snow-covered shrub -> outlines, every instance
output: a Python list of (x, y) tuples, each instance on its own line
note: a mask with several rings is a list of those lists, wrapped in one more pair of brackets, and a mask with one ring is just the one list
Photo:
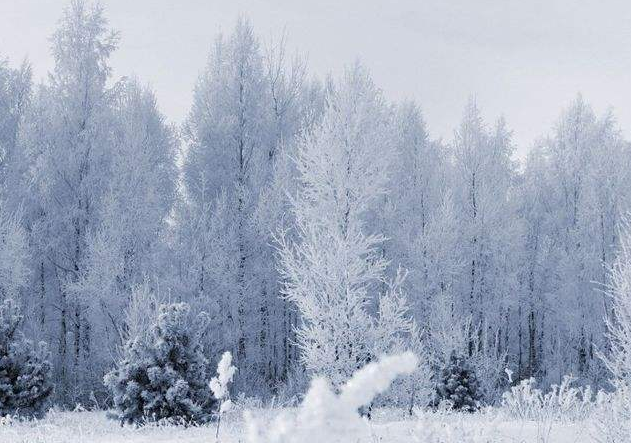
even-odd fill
[(464, 358), (453, 352), (450, 356), (448, 361), (442, 370), (439, 379), (437, 380), (433, 402), (434, 406), (438, 406), (442, 403), (448, 403), (455, 410), (460, 410), (472, 412), (480, 408), (482, 398), (476, 374)]
[(576, 379), (570, 376), (565, 376), (560, 385), (552, 385), (550, 391), (546, 393), (535, 387), (536, 382), (534, 378), (523, 380), (504, 394), (502, 404), (504, 412), (510, 417), (515, 419), (540, 421), (548, 417), (554, 421), (579, 421), (585, 419), (590, 413), (594, 406), (594, 401), (591, 387), (576, 387), (571, 385)]
[(542, 391), (535, 387), (536, 382), (534, 378), (530, 378), (521, 381), (520, 383), (514, 386), (507, 392), (503, 394), (502, 406), (505, 413), (512, 418), (522, 420), (530, 420), (535, 418), (542, 406)]
[(215, 397), (220, 403), (217, 422), (216, 433), (216, 440), (218, 437), (222, 414), (231, 409), (232, 403), (229, 397), (228, 385), (232, 382), (236, 368), (232, 364), (232, 357), (231, 353), (227, 351), (223, 355), (217, 367), (217, 376), (212, 378), (209, 384), (210, 389)]
[(44, 343), (40, 343), (36, 346), (19, 331), (18, 327), (22, 319), (17, 303), (11, 299), (7, 299), (0, 306), (0, 416), (17, 416), (31, 418), (41, 417), (44, 413), (53, 390), (51, 368), (48, 349)]
[(416, 368), (418, 361), (414, 354), (408, 353), (382, 358), (379, 362), (371, 363), (356, 372), (341, 388), (340, 392), (337, 396), (327, 378), (319, 377), (312, 380), (311, 386), (295, 416), (288, 413), (281, 413), (270, 425), (266, 426), (267, 431), (247, 412), (245, 416), (248, 426), (248, 443), (339, 443), (371, 441), (370, 430), (358, 413), (358, 409), (370, 403), (375, 396), (385, 391), (398, 375), (409, 374)]
[(105, 384), (112, 394), (116, 413), (112, 415), (123, 423), (141, 424), (147, 421), (169, 420), (188, 423), (203, 423), (210, 420), (218, 402), (213, 396), (209, 384), (209, 366), (201, 347), (202, 322), (206, 315), (200, 314), (196, 319), (191, 318), (189, 306), (184, 303), (162, 304), (150, 333), (131, 338), (125, 346), (124, 358), (115, 369), (105, 376)]
[(592, 438), (599, 443), (628, 443), (631, 439), (631, 389), (624, 383), (618, 382), (614, 392), (610, 393), (599, 392), (593, 412), (592, 417)]
[(221, 402), (219, 410), (220, 413), (229, 409), (231, 405), (229, 394), (228, 386), (232, 381), (237, 368), (232, 365), (232, 356), (230, 352), (225, 352), (222, 356), (217, 368), (217, 376), (212, 378), (209, 384), (209, 386), (215, 397), (215, 398)]
[(590, 386), (571, 386), (576, 379), (571, 376), (565, 376), (560, 385), (553, 385), (549, 394), (550, 395), (554, 405), (558, 410), (558, 419), (562, 421), (581, 421), (588, 417), (591, 413), (595, 405), (593, 392)]

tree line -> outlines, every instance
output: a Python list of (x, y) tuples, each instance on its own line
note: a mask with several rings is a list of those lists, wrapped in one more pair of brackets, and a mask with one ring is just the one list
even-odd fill
[(608, 352), (606, 325), (612, 321), (612, 302), (604, 293), (620, 242), (619, 231), (631, 198), (631, 146), (623, 137), (612, 112), (597, 116), (580, 94), (561, 114), (550, 134), (535, 141), (526, 159), (517, 161), (508, 123), (502, 118), (488, 125), (473, 98), (466, 106), (451, 140), (437, 140), (430, 137), (418, 103), (389, 101), (360, 63), (349, 64), (340, 77), (317, 78), (309, 74), (304, 57), (288, 55), (283, 37), (275, 44), (263, 45), (246, 18), (240, 18), (230, 33), (218, 36), (210, 46), (208, 62), (193, 89), (193, 104), (183, 125), (172, 125), (159, 110), (154, 92), (132, 77), (115, 78), (109, 59), (119, 45), (119, 35), (109, 27), (103, 8), (74, 0), (64, 12), (50, 43), (55, 66), (43, 83), (34, 84), (29, 63), (14, 67), (4, 60), (0, 64), (0, 298), (16, 298), (25, 316), (22, 328), (28, 337), (49, 343), (58, 404), (99, 403), (107, 398), (103, 377), (121, 357), (122, 344), (150, 326), (150, 314), (161, 301), (183, 301), (206, 316), (200, 339), (213, 362), (230, 350), (237, 368), (235, 387), (243, 393), (265, 397), (301, 387), (304, 372), (323, 372), (340, 384), (357, 368), (392, 349), (416, 349), (438, 366), (455, 351), (469, 359), (490, 397), (505, 384), (504, 368), (510, 368), (518, 379), (533, 377), (552, 384), (571, 372), (585, 383), (603, 386), (609, 375), (598, 354)]

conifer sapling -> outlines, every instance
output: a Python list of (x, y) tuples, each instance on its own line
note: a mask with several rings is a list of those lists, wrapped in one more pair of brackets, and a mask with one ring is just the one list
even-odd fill
[(22, 317), (17, 303), (11, 299), (6, 299), (0, 306), (0, 416), (18, 416), (30, 418), (39, 418), (44, 414), (50, 396), (53, 390), (51, 368), (48, 349), (42, 341), (37, 347), (18, 330)]

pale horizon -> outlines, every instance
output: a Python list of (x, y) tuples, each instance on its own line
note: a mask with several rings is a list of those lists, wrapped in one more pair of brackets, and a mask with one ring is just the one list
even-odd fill
[[(488, 124), (503, 114), (513, 132), (518, 156), (522, 157), (535, 139), (550, 132), (561, 112), (579, 92), (601, 114), (611, 107), (624, 133), (628, 136), (631, 117), (631, 105), (623, 92), (631, 90), (631, 28), (624, 25), (631, 20), (631, 7), (614, 1), (600, 2), (598, 8), (574, 5), (569, 1), (542, 2), (484, 1), (474, 5), (467, 1), (418, 3), (412, 1), (398, 0), (384, 9), (376, 2), (334, 2), (244, 1), (226, 2), (187, 0), (181, 2), (104, 0), (103, 4), (111, 26), (121, 33), (120, 47), (111, 58), (115, 76), (136, 76), (155, 90), (162, 112), (174, 123), (181, 124), (191, 106), (193, 85), (206, 62), (210, 47), (217, 33), (229, 31), (241, 13), (249, 18), (262, 44), (279, 37), (285, 28), (289, 48), (307, 55), (309, 73), (321, 77), (359, 59), (369, 68), (375, 80), (390, 100), (414, 99), (421, 106), (431, 137), (450, 140), (468, 97), (475, 96)], [(55, 0), (24, 0), (0, 3), (0, 15), (8, 19), (0, 30), (0, 53), (15, 65), (26, 57), (32, 64), (36, 79), (42, 79), (53, 66), (48, 42), (67, 2)]]

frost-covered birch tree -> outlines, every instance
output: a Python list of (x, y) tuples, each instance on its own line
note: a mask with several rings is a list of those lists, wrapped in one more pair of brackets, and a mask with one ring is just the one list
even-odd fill
[[(226, 305), (224, 312), (229, 313), (224, 343), (220, 347), (233, 353), (237, 366), (248, 365), (254, 370), (242, 376), (253, 376), (257, 371), (266, 369), (267, 347), (261, 348), (261, 293), (257, 285), (255, 250), (261, 246), (254, 234), (253, 215), (261, 192), (270, 175), (270, 157), (274, 140), (274, 133), (271, 104), (262, 50), (250, 24), (245, 18), (240, 18), (230, 36), (217, 36), (208, 64), (195, 89), (193, 106), (185, 126), (185, 137), (190, 147), (184, 165), (184, 178), (186, 197), (191, 203), (183, 208), (194, 212), (187, 218), (196, 219), (200, 229), (207, 232), (214, 226), (222, 225), (231, 227), (227, 234), (220, 233), (225, 241), (202, 244), (195, 263), (198, 275), (195, 279), (199, 284), (192, 295), (204, 303), (220, 303)], [(212, 208), (225, 203), (225, 210), (213, 212)], [(219, 282), (215, 277), (221, 268), (224, 274)], [(225, 256), (226, 260), (217, 262), (216, 257)], [(224, 202), (216, 200), (221, 196)], [(210, 216), (203, 213), (210, 210)]]
[(612, 315), (606, 318), (606, 324), (610, 341), (610, 349), (603, 357), (608, 368), (616, 380), (630, 386), (631, 380), (631, 232), (628, 220), (623, 223), (621, 231), (621, 239), (618, 257), (610, 270), (607, 294), (611, 297), (612, 307)]
[(18, 151), (17, 140), (21, 123), (27, 110), (30, 98), (31, 82), (31, 68), (26, 62), (18, 69), (11, 68), (6, 60), (0, 59), (0, 301), (10, 297), (18, 298), (18, 293), (28, 283), (30, 259), (27, 233), (23, 227), (21, 221), (22, 212), (20, 202), (16, 192), (12, 192), (15, 186)]
[[(297, 338), (303, 362), (310, 372), (325, 375), (338, 387), (356, 370), (371, 360), (379, 349), (376, 342), (377, 323), (381, 320), (391, 326), (397, 333), (409, 327), (404, 297), (400, 293), (400, 279), (393, 281), (388, 292), (380, 293), (386, 283), (385, 273), (388, 263), (381, 255), (380, 246), (384, 239), (382, 234), (367, 232), (366, 219), (386, 191), (389, 167), (394, 151), (392, 144), (389, 111), (383, 97), (364, 68), (357, 64), (347, 69), (343, 77), (332, 89), (327, 97), (327, 106), (321, 124), (299, 144), (296, 159), (299, 186), (292, 205), (297, 230), (295, 240), (289, 239), (284, 232), (279, 235), (280, 273), (284, 283), (283, 294), (297, 306), (301, 317)], [(373, 313), (376, 305), (384, 306), (391, 302), (392, 306), (378, 312), (392, 316), (386, 320)]]
[(108, 85), (111, 73), (108, 61), (117, 44), (118, 36), (108, 28), (102, 7), (91, 6), (81, 1), (73, 1), (65, 11), (59, 26), (52, 39), (52, 50), (55, 66), (49, 77), (49, 84), (40, 88), (36, 96), (30, 119), (26, 124), (22, 143), (28, 165), (24, 179), (32, 196), (29, 225), (34, 238), (32, 242), (41, 260), (38, 273), (44, 298), (55, 297), (56, 301), (48, 300), (49, 306), (56, 306), (53, 316), (57, 324), (54, 341), (57, 394), (64, 400), (77, 399), (86, 394), (84, 380), (93, 376), (83, 368), (92, 358), (92, 336), (91, 325), (86, 319), (90, 303), (82, 293), (73, 289), (86, 270), (88, 234), (98, 225), (101, 196), (106, 188), (106, 173), (109, 169), (112, 119), (110, 106), (113, 91)]

